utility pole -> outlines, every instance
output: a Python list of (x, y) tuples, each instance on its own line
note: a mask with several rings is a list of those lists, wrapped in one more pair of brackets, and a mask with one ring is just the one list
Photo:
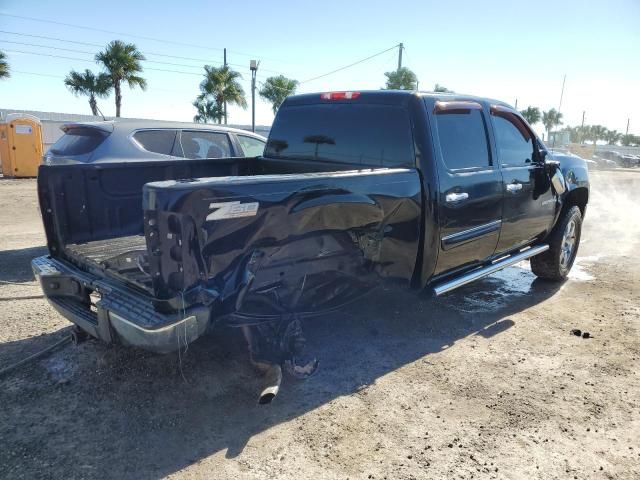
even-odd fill
[(259, 63), (255, 60), (250, 60), (251, 80), (252, 102), (252, 132), (256, 133), (255, 132), (255, 98), (256, 80), (256, 76)]
[(565, 87), (566, 77), (566, 73), (563, 78), (563, 80), (560, 98), (558, 112), (561, 112), (563, 97)]
[[(223, 103), (224, 115), (224, 120), (225, 126), (227, 123), (227, 103), (225, 98)], [(227, 65), (227, 55), (226, 46), (224, 49), (224, 66), (226, 69)]]
[(517, 111), (518, 107), (518, 100), (516, 97), (515, 102), (515, 107), (514, 107)]
[(624, 134), (628, 135), (629, 133), (630, 118), (628, 118), (627, 120), (626, 133)]
[(583, 142), (584, 130), (585, 117), (586, 111), (583, 111), (582, 117), (582, 121), (579, 136), (580, 144), (584, 143)]
[(585, 118), (586, 111), (583, 111), (582, 118), (581, 128), (584, 128)]
[(398, 72), (402, 67), (402, 53), (404, 46), (403, 48), (403, 43), (400, 43), (398, 47), (399, 47), (398, 66)]

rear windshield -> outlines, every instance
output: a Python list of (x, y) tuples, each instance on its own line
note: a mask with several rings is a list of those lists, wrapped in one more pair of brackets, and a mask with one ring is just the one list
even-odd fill
[(106, 132), (94, 128), (80, 127), (68, 129), (66, 133), (51, 147), (50, 152), (56, 155), (73, 156), (86, 154), (91, 152), (99, 146), (109, 134)]
[(398, 106), (371, 104), (344, 104), (315, 104), (284, 107), (279, 111), (271, 131), (264, 155), (271, 158), (314, 160), (359, 165), (392, 167), (401, 166), (413, 166), (415, 162), (410, 122), (406, 109)]

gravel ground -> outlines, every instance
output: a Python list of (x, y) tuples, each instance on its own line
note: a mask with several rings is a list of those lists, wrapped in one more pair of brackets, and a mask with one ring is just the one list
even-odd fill
[[(176, 354), (162, 356), (88, 341), (77, 347), (68, 344), (51, 355), (0, 379), (0, 478), (91, 478), (138, 479), (173, 478), (338, 479), (485, 478), (534, 479), (640, 479), (640, 261), (637, 253), (640, 242), (640, 173), (618, 171), (592, 174), (593, 188), (579, 257), (568, 281), (558, 286), (536, 280), (525, 262), (435, 300), (424, 293), (385, 287), (339, 313), (305, 324), (310, 350), (322, 360), (318, 374), (303, 383), (285, 379), (279, 397), (268, 407), (255, 405), (259, 382), (248, 363), (242, 341), (237, 331), (219, 331), (192, 344), (180, 362)], [(69, 335), (69, 324), (45, 302), (30, 272), (29, 259), (46, 251), (37, 205), (35, 180), (0, 180), (0, 369)], [(586, 340), (569, 334), (574, 327), (593, 334)]]

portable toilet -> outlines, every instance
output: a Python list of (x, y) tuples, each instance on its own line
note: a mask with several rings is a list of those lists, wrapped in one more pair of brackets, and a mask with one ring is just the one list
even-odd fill
[(34, 116), (26, 114), (8, 114), (5, 120), (0, 123), (0, 159), (2, 172), (5, 177), (36, 177), (43, 154), (42, 135), (42, 128), (40, 120)]

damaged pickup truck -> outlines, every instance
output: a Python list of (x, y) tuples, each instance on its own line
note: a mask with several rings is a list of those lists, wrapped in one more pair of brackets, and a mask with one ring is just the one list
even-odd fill
[(586, 165), (578, 157), (555, 162), (520, 113), (502, 102), (460, 95), (393, 91), (311, 93), (287, 98), (277, 113), (263, 157), (40, 166), (38, 192), (50, 255), (33, 259), (32, 266), (51, 305), (83, 331), (99, 339), (166, 353), (194, 341), (214, 324), (243, 328), (253, 362), (266, 366), (269, 382), (259, 401), (268, 403), (277, 392), (283, 366), (298, 378), (312, 374), (318, 361), (302, 362), (304, 342), (300, 318), (336, 309), (358, 298), (384, 279), (439, 295), (528, 258), (536, 276), (555, 281), (565, 279), (576, 257), (589, 191)]

